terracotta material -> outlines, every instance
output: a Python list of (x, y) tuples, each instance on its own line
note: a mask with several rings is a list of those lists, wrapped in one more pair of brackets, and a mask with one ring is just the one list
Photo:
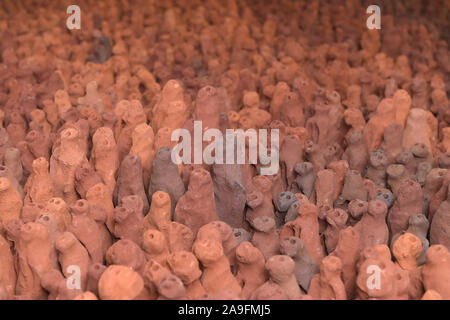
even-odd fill
[(75, 204), (70, 207), (72, 215), (72, 220), (67, 229), (70, 233), (71, 231), (87, 250), (90, 258), (93, 263), (103, 263), (105, 251), (102, 240), (102, 234), (98, 225), (94, 219), (90, 214), (90, 205), (88, 201), (84, 200), (78, 200)]
[(82, 291), (86, 289), (88, 270), (88, 266), (90, 262), (90, 258), (88, 252), (78, 239), (76, 238), (74, 234), (69, 232), (65, 232), (59, 236), (56, 242), (55, 246), (58, 252), (58, 260), (61, 267), (64, 275), (69, 278), (73, 271), (68, 267), (73, 266), (77, 266), (80, 271), (80, 286)]
[(227, 223), (233, 227), (241, 227), (244, 223), (245, 219), (244, 214), (246, 198), (246, 191), (241, 169), (239, 165), (227, 164), (222, 165), (220, 164), (214, 164), (212, 169), (211, 176), (213, 180), (214, 186), (215, 205), (219, 219)]
[(53, 181), (55, 196), (62, 198), (69, 205), (75, 202), (78, 198), (75, 188), (75, 170), (85, 161), (87, 161), (86, 157), (83, 151), (81, 131), (74, 127), (63, 130), (60, 135), (60, 145), (55, 148), (50, 158), (50, 175)]
[(385, 203), (379, 200), (374, 200), (369, 202), (368, 207), (367, 213), (364, 214), (359, 222), (354, 226), (354, 230), (359, 234), (360, 242), (360, 250), (364, 250), (365, 248), (380, 244), (387, 244), (389, 239), (389, 231), (386, 222), (387, 207)]
[(15, 219), (19, 219), (21, 211), (23, 206), (21, 197), (18, 191), (14, 188), (9, 179), (4, 177), (0, 177), (0, 218), (3, 224), (5, 225), (9, 222)]
[(186, 251), (179, 251), (169, 255), (167, 258), (167, 262), (172, 272), (182, 281), (186, 288), (186, 295), (188, 299), (198, 299), (205, 295), (206, 293), (200, 281), (200, 277), (202, 273), (199, 267), (199, 263), (197, 259), (193, 253)]
[(182, 180), (178, 173), (178, 168), (171, 160), (171, 152), (170, 147), (162, 147), (157, 152), (152, 167), (152, 171), (148, 193), (150, 199), (156, 191), (163, 191), (169, 193), (172, 203), (172, 214), (174, 213), (176, 205), (181, 197), (185, 192), (185, 188)]
[(242, 288), (242, 296), (245, 300), (252, 294), (254, 290), (264, 284), (268, 277), (265, 267), (265, 259), (261, 252), (249, 242), (246, 241), (239, 244), (240, 245), (236, 248), (237, 268), (236, 278)]
[(143, 203), (143, 210), (146, 214), (149, 209), (149, 205), (146, 193), (144, 188), (142, 172), (142, 162), (139, 156), (135, 155), (127, 155), (123, 160), (118, 171), (117, 176), (117, 183), (115, 184), (114, 195), (113, 194), (115, 203), (119, 203), (123, 197), (131, 195), (135, 195), (140, 197)]
[(371, 180), (375, 183), (377, 187), (384, 188), (386, 185), (386, 173), (387, 165), (388, 161), (386, 153), (382, 150), (375, 150), (370, 152), (369, 163), (366, 174), (366, 178)]
[(296, 237), (289, 237), (281, 240), (280, 245), (280, 249), (281, 253), (290, 257), (294, 260), (295, 264), (295, 276), (300, 287), (306, 292), (309, 290), (310, 282), (313, 276), (319, 272), (319, 267), (317, 263), (308, 253), (306, 249), (302, 240)]
[(128, 267), (124, 266), (112, 265), (105, 270), (100, 278), (98, 287), (99, 293), (99, 297), (103, 300), (128, 300), (139, 299), (140, 295), (144, 289), (144, 282), (142, 278), (139, 274)]
[(190, 228), (195, 235), (200, 227), (205, 224), (219, 219), (218, 218), (215, 205), (213, 184), (209, 172), (203, 169), (196, 169), (191, 173), (190, 177), (188, 189), (184, 195), (178, 201), (174, 214), (174, 221), (176, 221), (186, 225)]
[(342, 190), (341, 196), (343, 200), (351, 201), (357, 199), (363, 201), (367, 201), (368, 197), (367, 190), (364, 189), (364, 183), (362, 178), (360, 172), (355, 170), (351, 170), (346, 173), (344, 183)]
[[(145, 253), (137, 244), (130, 240), (126, 239), (123, 240), (121, 239), (108, 248), (106, 253), (105, 258), (107, 265), (117, 265), (126, 266), (137, 272), (141, 275), (143, 275), (145, 266), (147, 261)], [(99, 272), (103, 269), (101, 266)]]
[(161, 231), (168, 238), (168, 231), (171, 220), (171, 203), (169, 194), (165, 192), (161, 191), (157, 191), (152, 195), (150, 210), (144, 218), (142, 222), (144, 230), (155, 229)]
[(318, 211), (317, 207), (314, 204), (306, 203), (300, 206), (298, 210), (299, 217), (293, 221), (286, 223), (281, 232), (280, 237), (282, 239), (291, 236), (295, 236), (299, 238), (303, 241), (308, 252), (313, 259), (319, 264), (325, 254), (323, 246), (322, 246), (319, 234)]
[(284, 255), (275, 255), (270, 258), (266, 262), (265, 266), (269, 274), (270, 280), (281, 287), (287, 295), (288, 299), (292, 300), (299, 299), (302, 294), (298, 285), (297, 282), (294, 271), (295, 269), (295, 263), (293, 259), (288, 256)]
[(446, 246), (448, 250), (450, 247), (450, 238), (447, 231), (450, 226), (450, 188), (448, 188), (447, 199), (441, 203), (438, 209), (433, 216), (430, 228), (430, 244), (440, 244)]
[(322, 260), (320, 267), (320, 273), (314, 276), (311, 281), (310, 287), (308, 293), (313, 299), (322, 300), (346, 300), (346, 293), (344, 284), (341, 279), (340, 275), (342, 271), (342, 264), (339, 258), (334, 256), (328, 256)]
[(408, 221), (411, 216), (422, 212), (422, 208), (423, 194), (420, 185), (416, 182), (409, 179), (404, 181), (399, 188), (399, 192), (397, 196), (397, 200), (395, 201), (394, 205), (390, 211), (388, 217), (388, 223), (391, 234), (393, 235), (406, 230), (408, 226)]
[(449, 264), (449, 253), (447, 248), (441, 245), (433, 245), (427, 250), (426, 257), (426, 262), (422, 268), (422, 273), (423, 283), (425, 290), (433, 290), (437, 292), (443, 300), (449, 299), (450, 290), (449, 283), (446, 279), (448, 278), (450, 265)]
[(296, 173), (297, 173), (296, 182), (299, 189), (306, 197), (310, 198), (314, 189), (314, 185), (316, 178), (316, 174), (313, 169), (313, 165), (309, 162), (305, 162), (301, 163), (297, 163), (294, 168)]
[(194, 253), (204, 268), (201, 278), (201, 282), (206, 292), (212, 294), (216, 293), (221, 289), (229, 288), (237, 294), (241, 294), (242, 289), (238, 282), (231, 272), (228, 260), (224, 254), (222, 246), (218, 241), (212, 240), (199, 240), (194, 243), (193, 250)]
[(33, 171), (27, 181), (24, 188), (27, 195), (24, 202), (31, 202), (39, 204), (44, 204), (54, 196), (54, 192), (53, 183), (50, 175), (48, 170), (49, 164), (45, 158), (41, 157), (33, 161)]
[[(408, 291), (409, 279), (408, 272), (395, 265), (390, 259), (390, 255), (381, 254), (374, 246), (363, 255), (358, 267), (359, 270), (356, 282), (357, 286), (358, 298), (363, 299), (392, 300), (408, 299)], [(369, 283), (373, 285), (369, 278), (373, 273), (370, 268), (370, 266), (374, 266), (380, 268), (380, 281), (379, 286), (368, 286)]]
[(342, 230), (345, 229), (348, 218), (348, 214), (344, 210), (340, 209), (332, 209), (326, 212), (326, 219), (327, 225), (326, 229), (324, 233), (325, 239), (325, 244), (328, 254), (332, 253), (335, 249), (338, 242), (339, 235)]
[(260, 250), (264, 256), (265, 260), (268, 260), (272, 256), (278, 254), (280, 249), (280, 237), (279, 233), (276, 229), (275, 221), (273, 218), (265, 217), (259, 217), (254, 220), (252, 225), (255, 230), (252, 237), (251, 242), (254, 246)]
[[(430, 245), (429, 241), (427, 237), (430, 225), (429, 221), (427, 219), (423, 214), (417, 214), (410, 217), (408, 223), (408, 229), (403, 233), (409, 233), (414, 235), (420, 239), (422, 244), (422, 249), (420, 254), (417, 260), (418, 265), (423, 265), (425, 262), (425, 256), (426, 252)], [(403, 232), (399, 234), (394, 235), (391, 241), (391, 245), (392, 245)]]
[(114, 187), (116, 183), (115, 176), (120, 164), (118, 152), (114, 135), (111, 129), (106, 127), (97, 129), (92, 138), (93, 145), (91, 153), (90, 161), (96, 171), (102, 179), (104, 184), (108, 187), (111, 193), (114, 191)]

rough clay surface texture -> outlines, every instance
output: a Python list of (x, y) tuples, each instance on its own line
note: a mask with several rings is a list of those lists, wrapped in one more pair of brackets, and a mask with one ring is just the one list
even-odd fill
[[(404, 0), (382, 1), (380, 30), (367, 27), (369, 1), (282, 0), (278, 1), (226, 0), (109, 1), (80, 0), (81, 28), (68, 29), (68, 1), (1, 0), (0, 5), (0, 299), (16, 300), (179, 299), (450, 299), (450, 46), (449, 1)], [(258, 145), (242, 142), (245, 163), (212, 163), (196, 159), (194, 152), (199, 148), (213, 156), (234, 157), (217, 139), (229, 129), (255, 130)], [(250, 153), (267, 145), (274, 164), (250, 157)], [(191, 135), (175, 141), (178, 128)], [(186, 148), (172, 156), (182, 142), (191, 148), (191, 155)], [(267, 176), (269, 164), (279, 169)]]

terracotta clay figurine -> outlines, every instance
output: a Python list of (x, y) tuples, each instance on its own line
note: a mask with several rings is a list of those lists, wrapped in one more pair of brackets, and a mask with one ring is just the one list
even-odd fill
[(315, 275), (312, 279), (308, 293), (313, 299), (322, 300), (346, 300), (346, 293), (344, 284), (341, 279), (340, 275), (342, 271), (342, 265), (341, 261), (338, 257), (332, 256), (328, 256), (322, 260), (320, 267), (320, 273)]
[(185, 188), (180, 176), (179, 176), (177, 167), (171, 160), (171, 151), (170, 147), (163, 147), (157, 151), (152, 167), (152, 172), (148, 189), (149, 199), (157, 191), (163, 191), (169, 193), (172, 203), (172, 215), (175, 210), (176, 205), (181, 196), (185, 193)]
[(315, 260), (311, 258), (306, 249), (302, 240), (296, 237), (289, 237), (281, 240), (280, 245), (280, 249), (281, 253), (287, 255), (293, 259), (295, 263), (295, 276), (298, 283), (305, 292), (308, 292), (311, 280), (315, 274), (319, 273), (319, 267)]
[(236, 278), (242, 288), (242, 296), (245, 300), (252, 294), (254, 290), (264, 284), (267, 279), (267, 273), (265, 269), (265, 259), (261, 252), (249, 242), (242, 242), (236, 249), (236, 256), (238, 265), (237, 268)]
[(265, 266), (269, 274), (270, 280), (271, 281), (279, 285), (283, 289), (287, 296), (291, 300), (295, 300), (300, 298), (302, 294), (299, 286), (298, 286), (294, 271), (295, 269), (295, 263), (291, 257), (284, 255), (275, 255), (268, 259)]
[(425, 290), (434, 290), (444, 299), (449, 299), (450, 292), (449, 281), (445, 280), (449, 277), (450, 261), (450, 256), (449, 252), (447, 248), (441, 245), (433, 245), (427, 250), (426, 257), (426, 261), (422, 268), (422, 275), (423, 283)]
[(188, 226), (195, 235), (200, 227), (205, 224), (219, 219), (218, 218), (215, 205), (213, 184), (209, 173), (203, 169), (196, 169), (191, 173), (188, 190), (179, 200), (176, 207), (174, 215), (174, 221), (182, 223)]
[(193, 251), (201, 263), (204, 268), (201, 278), (201, 282), (207, 293), (217, 293), (222, 288), (229, 288), (237, 294), (241, 294), (242, 289), (236, 279), (231, 272), (228, 260), (224, 254), (222, 246), (218, 241), (212, 240), (202, 240), (194, 242)]
[(175, 275), (181, 279), (186, 288), (186, 295), (188, 299), (198, 299), (202, 297), (206, 293), (200, 281), (200, 278), (202, 273), (200, 269), (198, 260), (193, 253), (186, 251), (179, 251), (171, 254), (167, 257), (167, 262), (171, 270)]

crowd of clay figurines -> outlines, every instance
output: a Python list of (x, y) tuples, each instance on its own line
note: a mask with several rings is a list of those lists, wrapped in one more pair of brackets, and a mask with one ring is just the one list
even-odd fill
[[(400, 0), (381, 2), (381, 29), (368, 30), (366, 8), (374, 2), (356, 0), (208, 1), (189, 0), (179, 1), (77, 1), (81, 11), (81, 30), (66, 29), (68, 1), (1, 0), (0, 7), (0, 226), (0, 298), (5, 299), (450, 299), (450, 114), (448, 91), (450, 87), (449, 18), (447, 2)], [(275, 175), (260, 175), (261, 165), (177, 165), (171, 161), (171, 133), (178, 128), (192, 129), (194, 119), (209, 128), (280, 129), (280, 170)]]

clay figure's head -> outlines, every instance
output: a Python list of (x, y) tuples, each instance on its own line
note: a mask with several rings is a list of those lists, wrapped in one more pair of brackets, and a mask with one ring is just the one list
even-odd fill
[(291, 204), (297, 200), (297, 199), (294, 193), (287, 191), (279, 194), (277, 201), (278, 210), (281, 212), (286, 212), (289, 208)]
[(247, 204), (250, 208), (255, 209), (260, 206), (263, 202), (264, 201), (264, 197), (262, 193), (260, 191), (254, 190), (250, 192), (248, 192), (246, 198)]
[(196, 256), (203, 265), (207, 266), (214, 263), (224, 255), (223, 248), (220, 242), (214, 240), (204, 239), (202, 240), (198, 240), (194, 243), (193, 247), (193, 251)]
[(124, 171), (124, 174), (126, 171), (126, 176), (130, 179), (131, 179), (138, 176), (142, 170), (142, 164), (140, 156), (133, 154), (127, 154), (122, 161), (120, 168), (120, 169)]
[(193, 253), (186, 251), (182, 250), (170, 254), (167, 258), (167, 262), (169, 266), (173, 273), (183, 281), (183, 283), (187, 285), (200, 278), (202, 273), (199, 267), (199, 263), (197, 259)]
[(327, 221), (329, 225), (336, 227), (344, 227), (348, 219), (348, 214), (342, 209), (336, 208), (334, 209), (329, 211), (326, 216), (326, 221)]
[(157, 285), (157, 289), (160, 295), (168, 299), (179, 299), (184, 297), (186, 293), (186, 290), (184, 286), (182, 281), (177, 276), (173, 275), (168, 275), (162, 278), (161, 278)]
[(212, 225), (217, 229), (220, 235), (222, 241), (228, 240), (229, 238), (234, 236), (233, 231), (233, 229), (226, 223), (222, 221), (217, 220), (210, 223)]
[(411, 233), (406, 233), (397, 238), (393, 245), (392, 252), (400, 266), (405, 269), (404, 263), (405, 264), (409, 258), (413, 258), (415, 261), (420, 256), (422, 249), (422, 241), (418, 237)]
[(26, 242), (28, 242), (39, 239), (43, 239), (48, 238), (48, 232), (46, 228), (42, 225), (38, 223), (32, 222), (30, 222), (23, 225), (20, 230), (20, 238), (24, 240)]
[(420, 158), (426, 158), (429, 154), (430, 152), (427, 146), (423, 143), (416, 143), (411, 147), (411, 151), (414, 156)]
[(396, 198), (395, 196), (392, 192), (384, 191), (382, 192), (380, 192), (376, 195), (374, 200), (379, 200), (383, 201), (387, 205), (388, 209), (392, 207), (394, 203)]
[(437, 245), (433, 245), (428, 248), (426, 252), (426, 265), (435, 266), (444, 265), (448, 265), (448, 264), (450, 260), (450, 254), (448, 250), (445, 246), (438, 244)]
[(131, 209), (121, 206), (114, 208), (114, 219), (117, 223), (121, 223), (127, 219), (133, 212)]
[(242, 228), (234, 228), (233, 231), (234, 236), (237, 240), (238, 244), (239, 244), (245, 241), (250, 241), (252, 237), (252, 234), (248, 231)]
[(156, 208), (162, 208), (170, 205), (171, 202), (169, 194), (163, 191), (156, 191), (152, 196), (152, 200), (151, 204), (153, 208), (154, 205)]
[(320, 271), (321, 275), (323, 275), (328, 278), (335, 277), (339, 277), (342, 270), (342, 264), (341, 259), (335, 256), (329, 256), (325, 257), (322, 261), (320, 265)]
[(41, 213), (38, 217), (35, 222), (39, 223), (47, 227), (47, 228), (50, 232), (52, 231), (56, 231), (58, 228), (57, 220), (55, 215), (53, 213), (49, 212), (44, 212), (46, 213)]
[(269, 273), (271, 279), (276, 283), (282, 283), (288, 280), (293, 274), (295, 266), (294, 260), (290, 257), (286, 255), (274, 255), (268, 259), (265, 265), (266, 269)]
[(395, 179), (397, 179), (401, 177), (405, 174), (406, 169), (404, 165), (400, 164), (392, 164), (388, 166), (386, 172), (389, 177)]
[(263, 258), (262, 253), (255, 247), (249, 242), (245, 241), (240, 244), (236, 249), (236, 257), (239, 262), (245, 264), (249, 264), (253, 263), (259, 259)]
[(35, 174), (44, 173), (48, 171), (49, 164), (46, 158), (42, 157), (38, 157), (40, 158), (35, 159), (32, 164), (33, 170)]
[(387, 212), (387, 208), (386, 204), (382, 201), (378, 200), (373, 200), (368, 203), (368, 212), (371, 216), (379, 218), (385, 217)]
[(163, 233), (157, 230), (153, 229), (150, 229), (144, 232), (142, 246), (145, 252), (152, 254), (163, 253), (166, 248), (166, 239)]
[(143, 265), (145, 261), (143, 257), (141, 248), (134, 242), (130, 240), (126, 239), (121, 239), (114, 243), (107, 251), (106, 256), (106, 260), (109, 265), (114, 264), (127, 266), (134, 270), (140, 269)]
[(141, 196), (133, 195), (130, 195), (123, 197), (120, 201), (119, 205), (132, 211), (133, 212), (140, 213), (138, 212), (143, 212), (143, 201)]
[(111, 151), (116, 146), (116, 142), (115, 140), (113, 131), (109, 128), (107, 127), (99, 127), (95, 132), (92, 138), (93, 148), (98, 151), (103, 152)]
[(341, 99), (340, 94), (336, 91), (328, 91), (326, 94), (326, 96), (328, 103), (332, 105), (336, 105), (340, 103)]
[[(295, 201), (295, 202), (291, 204), (285, 216), (285, 223), (291, 221), (295, 220), (298, 216), (298, 210), (301, 205), (301, 202), (299, 201)], [(298, 195), (296, 195), (296, 198), (298, 198)]]
[(78, 241), (74, 235), (70, 232), (63, 232), (57, 239), (55, 244), (55, 248), (60, 252), (65, 252), (71, 248), (74, 244), (78, 242)]
[(396, 162), (400, 164), (406, 165), (413, 161), (414, 157), (411, 151), (406, 150), (399, 153), (396, 158)]
[(84, 214), (89, 212), (89, 203), (88, 201), (84, 199), (79, 199), (81, 200), (78, 200), (71, 206), (70, 207), (72, 214), (77, 215), (79, 215)]
[(419, 183), (411, 179), (405, 179), (400, 185), (399, 191), (398, 194), (398, 198), (403, 199), (401, 200), (409, 199), (412, 195), (416, 195), (421, 193), (421, 187)]
[(275, 228), (276, 224), (275, 220), (273, 218), (265, 216), (261, 216), (263, 217), (258, 217), (254, 219), (251, 223), (253, 228), (258, 231), (266, 233), (269, 232)]
[(384, 151), (380, 149), (381, 150), (374, 150), (370, 152), (369, 160), (371, 165), (376, 168), (381, 168), (386, 166), (388, 162), (387, 156), (385, 152)]
[(362, 217), (362, 215), (366, 213), (368, 209), (368, 203), (365, 201), (357, 199), (354, 199), (353, 201), (352, 199), (348, 205), (348, 209), (353, 218), (358, 218)]
[(285, 238), (280, 241), (280, 252), (284, 255), (290, 256), (294, 260), (299, 254), (305, 250), (304, 243), (301, 239), (297, 237), (291, 236), (292, 237)]
[(168, 162), (172, 163), (171, 158), (171, 149), (169, 146), (166, 146), (162, 147), (157, 151), (154, 162), (157, 163), (163, 164), (167, 162)]
[(105, 271), (100, 278), (98, 285), (99, 297), (103, 300), (131, 300), (137, 298), (144, 288), (144, 284), (143, 280), (138, 273), (134, 271), (129, 267), (117, 265), (110, 265)]

